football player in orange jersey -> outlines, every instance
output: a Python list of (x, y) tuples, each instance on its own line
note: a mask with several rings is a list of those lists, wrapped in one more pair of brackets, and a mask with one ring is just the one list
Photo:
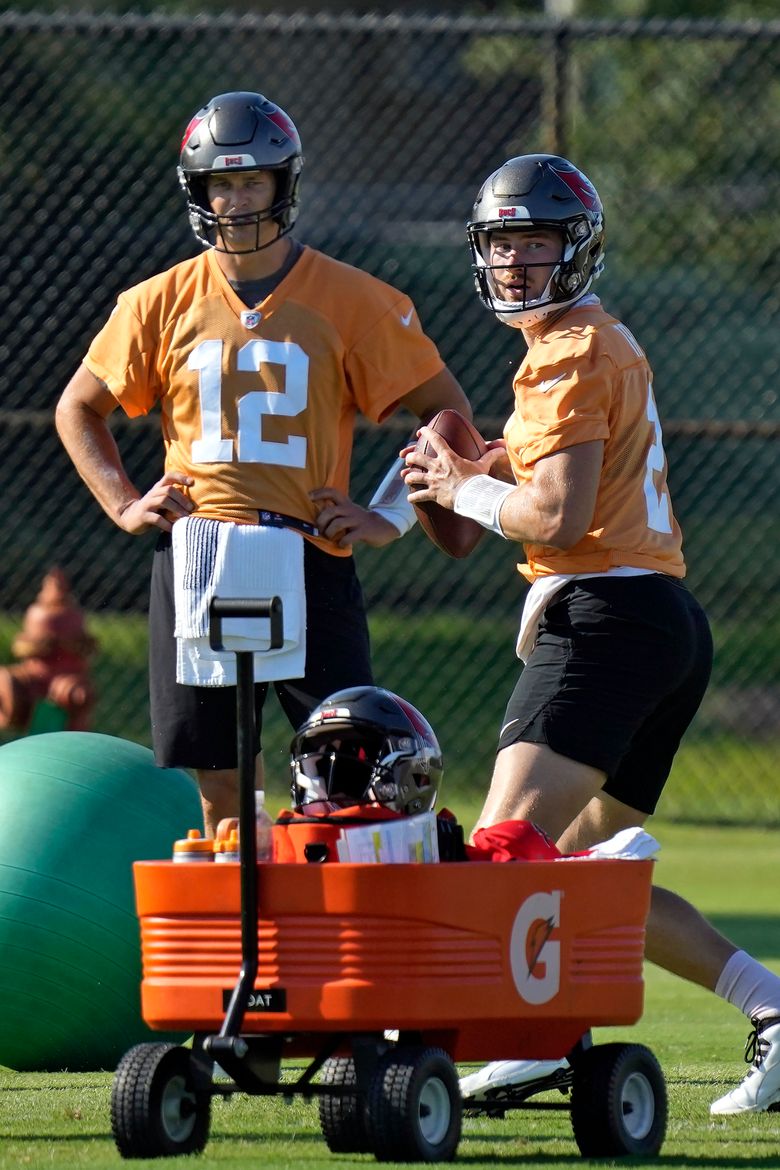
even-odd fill
[[(290, 235), (298, 213), (302, 153), (298, 132), (286, 113), (259, 93), (235, 92), (213, 97), (192, 119), (183, 134), (178, 171), (191, 226), (204, 251), (124, 292), (61, 397), (56, 414), (58, 432), (80, 474), (112, 521), (133, 536), (157, 529), (150, 607), (150, 679), (153, 740), (158, 764), (194, 768), (200, 786), (207, 832), (212, 836), (219, 820), (238, 812), (234, 687), (177, 683), (171, 531), (178, 520), (194, 515), (217, 523), (281, 527), (301, 541), (305, 597), (305, 670), (290, 679), (271, 677), (293, 728), (330, 692), (372, 682), (366, 615), (351, 552), (357, 542), (381, 547), (403, 534), (414, 520), (397, 466), (388, 473), (368, 507), (361, 507), (349, 497), (349, 469), (356, 413), (380, 423), (402, 405), (424, 422), (445, 407), (472, 416), (467, 398), (421, 326), (410, 298), (383, 282), (301, 243)], [(118, 405), (132, 418), (160, 406), (165, 455), (164, 471), (151, 486), (139, 486), (129, 478), (107, 421)], [(258, 726), (269, 683), (257, 683)], [(258, 786), (263, 786), (258, 742)]]
[[(698, 708), (708, 683), (713, 650), (707, 618), (682, 581), (685, 574), (681, 537), (669, 496), (662, 436), (647, 358), (628, 328), (606, 311), (590, 289), (604, 266), (604, 216), (600, 199), (590, 180), (566, 159), (548, 154), (513, 157), (487, 178), (477, 197), (467, 229), (480, 300), (501, 322), (522, 330), (528, 351), (514, 379), (515, 407), (503, 434), (479, 461), (463, 460), (426, 426), (420, 431), (437, 455), (406, 447), (406, 482), (413, 502), (433, 500), (524, 546), (527, 563), (517, 567), (529, 582), (517, 651), (526, 664), (505, 712), (491, 785), (477, 828), (512, 819), (535, 821), (568, 853), (587, 848), (629, 826), (640, 825), (655, 809), (683, 734)], [(754, 1024), (749, 1050), (753, 1065), (743, 1083), (710, 1107), (713, 1114), (763, 1111), (780, 1101), (780, 979), (717, 932), (691, 905), (669, 891), (655, 887), (647, 929), (647, 957), (676, 974), (712, 990), (742, 1010)], [(499, 1061), (463, 1080), (462, 1091), (471, 1102), (527, 1092), (536, 1080), (560, 1073), (560, 1062)]]

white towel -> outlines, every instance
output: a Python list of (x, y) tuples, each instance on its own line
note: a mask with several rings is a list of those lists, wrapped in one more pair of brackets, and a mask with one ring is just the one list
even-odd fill
[[(187, 685), (228, 686), (236, 685), (236, 651), (254, 651), (255, 681), (301, 678), (305, 672), (306, 638), (306, 616), (302, 535), (289, 529), (237, 524), (187, 516), (173, 526), (175, 629), (177, 644), (177, 682)], [(261, 599), (278, 595), (282, 601), (284, 641), (282, 648), (269, 651), (270, 620), (244, 617), (223, 619), (223, 651), (213, 651), (208, 643), (209, 606), (213, 597)]]
[(645, 860), (657, 857), (660, 847), (658, 841), (650, 834), (640, 827), (631, 827), (618, 832), (611, 838), (604, 842), (600, 843), (588, 850), (588, 857), (600, 859)]
[(554, 859), (556, 863), (570, 861), (611, 859), (609, 860), (642, 860), (655, 859), (660, 851), (660, 844), (654, 837), (639, 826), (620, 830), (611, 838), (585, 851), (570, 854)]

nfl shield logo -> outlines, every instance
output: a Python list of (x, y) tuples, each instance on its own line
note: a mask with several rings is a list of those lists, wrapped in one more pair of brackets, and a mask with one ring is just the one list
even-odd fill
[(262, 313), (255, 310), (246, 310), (241, 313), (240, 318), (244, 327), (250, 330), (256, 328), (262, 319)]

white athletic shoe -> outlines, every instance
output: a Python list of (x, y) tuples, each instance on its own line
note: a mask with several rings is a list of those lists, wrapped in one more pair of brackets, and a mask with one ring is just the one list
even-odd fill
[(560, 1060), (535, 1061), (531, 1060), (514, 1061), (506, 1060), (489, 1063), (474, 1073), (460, 1079), (460, 1089), (462, 1098), (469, 1103), (476, 1103), (497, 1100), (506, 1095), (500, 1091), (524, 1086), (550, 1076), (556, 1072), (570, 1068), (565, 1058)]
[(746, 1046), (745, 1059), (752, 1064), (750, 1069), (742, 1082), (728, 1094), (715, 1101), (710, 1108), (710, 1115), (730, 1115), (743, 1113), (762, 1112), (774, 1106), (780, 1108), (780, 1016), (751, 1020), (754, 1029), (749, 1036)]

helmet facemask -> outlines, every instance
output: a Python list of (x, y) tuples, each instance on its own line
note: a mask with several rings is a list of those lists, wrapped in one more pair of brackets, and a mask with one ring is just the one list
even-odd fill
[[(180, 184), (186, 196), (189, 222), (196, 237), (205, 247), (231, 254), (243, 254), (262, 250), (290, 232), (297, 217), (297, 190), (302, 160), (297, 159), (278, 170), (262, 166), (230, 167), (231, 173), (260, 170), (272, 170), (276, 184), (274, 201), (269, 209), (233, 216), (218, 216), (213, 212), (208, 195), (209, 176), (224, 173), (225, 167), (195, 175), (187, 175), (179, 166), (178, 171)], [(242, 248), (229, 246), (219, 230), (222, 226), (255, 225), (255, 241)], [(270, 240), (261, 243), (261, 224), (274, 220), (279, 226), (279, 232)]]
[(364, 804), (381, 805), (396, 813), (410, 816), (434, 808), (442, 768), (440, 748), (428, 724), (410, 704), (379, 688), (363, 687), (337, 693), (315, 709), (293, 739), (291, 755), (292, 799), (297, 808), (322, 801), (331, 806), (348, 807)]
[[(523, 314), (523, 321), (529, 320), (529, 314), (552, 303), (556, 295), (563, 256), (563, 244), (557, 262), (548, 260), (535, 263), (502, 261), (494, 255), (491, 241), (499, 230), (502, 235), (529, 234), (537, 225), (529, 225), (529, 227), (476, 232), (472, 248), (475, 276), (482, 300), (489, 302), (492, 309), (501, 317)], [(520, 298), (508, 297), (498, 274), (509, 272), (520, 277), (523, 294)], [(527, 294), (536, 269), (545, 269), (550, 273), (544, 287), (536, 296)]]

